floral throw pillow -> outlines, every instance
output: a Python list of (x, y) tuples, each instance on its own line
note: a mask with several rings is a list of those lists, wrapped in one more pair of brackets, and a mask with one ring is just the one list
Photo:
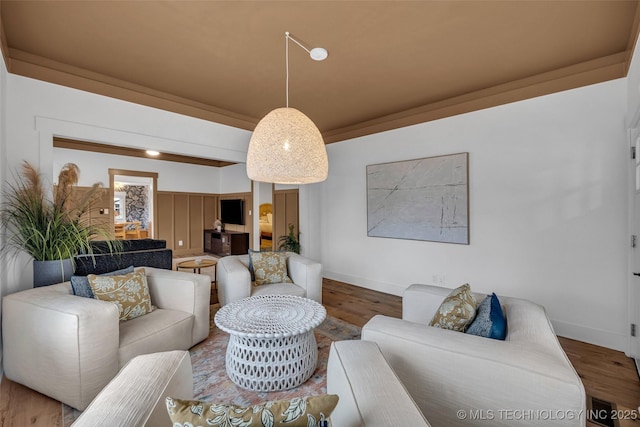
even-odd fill
[(254, 272), (256, 285), (270, 284), (275, 283), (293, 283), (287, 274), (286, 253), (284, 252), (250, 252), (250, 258)]
[(166, 404), (169, 415), (174, 427), (201, 426), (215, 426), (270, 427), (284, 425), (291, 427), (301, 427), (316, 426), (320, 420), (328, 420), (331, 413), (338, 403), (338, 395), (322, 395), (267, 402), (251, 406), (242, 406), (210, 403), (194, 400), (183, 400), (167, 397)]
[(97, 299), (112, 302), (118, 306), (120, 313), (120, 320), (123, 321), (132, 319), (143, 315), (149, 313), (153, 310), (144, 268), (129, 274), (123, 275), (109, 276), (87, 275), (93, 293)]
[(476, 302), (468, 283), (453, 290), (445, 299), (441, 304), (438, 310), (431, 321), (429, 325), (436, 327), (463, 332), (468, 325), (472, 322), (476, 314)]

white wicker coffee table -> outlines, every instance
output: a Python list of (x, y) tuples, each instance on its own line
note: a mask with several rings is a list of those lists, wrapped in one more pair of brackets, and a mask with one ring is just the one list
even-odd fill
[(320, 304), (307, 298), (285, 295), (260, 295), (236, 301), (222, 307), (215, 315), (214, 322), (222, 330), (230, 334), (226, 357), (226, 370), (231, 380), (240, 387), (255, 391), (276, 391), (290, 389), (303, 383), (313, 374), (317, 365), (317, 345), (313, 330), (326, 318), (326, 309)]

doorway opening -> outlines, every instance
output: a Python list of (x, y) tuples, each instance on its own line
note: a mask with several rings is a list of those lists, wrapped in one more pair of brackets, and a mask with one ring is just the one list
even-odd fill
[(157, 234), (155, 219), (157, 215), (156, 203), (157, 183), (157, 173), (136, 171), (109, 169), (110, 181), (110, 200), (113, 200), (113, 212), (114, 236), (118, 239), (129, 239), (154, 238)]

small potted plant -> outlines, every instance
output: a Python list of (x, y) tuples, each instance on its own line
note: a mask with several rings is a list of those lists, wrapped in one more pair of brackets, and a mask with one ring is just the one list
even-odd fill
[(289, 233), (287, 236), (283, 236), (279, 237), (278, 241), (279, 245), (278, 249), (296, 253), (299, 254), (300, 252), (300, 244), (296, 235), (294, 231), (294, 225), (289, 223)]
[(116, 243), (111, 240), (111, 228), (109, 223), (96, 224), (90, 221), (87, 214), (104, 190), (98, 182), (81, 195), (76, 190), (79, 172), (77, 165), (70, 163), (63, 166), (58, 178), (58, 183), (53, 190), (52, 197), (48, 197), (48, 193), (38, 171), (29, 162), (24, 162), (14, 184), (7, 184), (3, 203), (0, 209), (0, 222), (7, 232), (3, 252), (12, 251), (24, 251), (33, 257), (34, 287), (43, 286), (68, 280), (74, 270), (73, 256), (81, 253), (92, 254), (93, 250), (90, 241), (97, 238), (107, 240), (109, 248), (112, 252)]
[(214, 224), (216, 231), (221, 232), (223, 228), (223, 226), (222, 222), (218, 219), (216, 219)]

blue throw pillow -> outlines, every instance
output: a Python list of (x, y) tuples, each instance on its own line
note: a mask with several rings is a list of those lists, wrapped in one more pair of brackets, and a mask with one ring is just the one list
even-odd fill
[(485, 298), (478, 307), (476, 317), (466, 331), (466, 333), (494, 339), (505, 340), (507, 331), (506, 321), (498, 298), (494, 292), (492, 295)]
[[(70, 280), (73, 292), (74, 295), (89, 298), (95, 298), (95, 297), (89, 283), (87, 276), (71, 276)], [(101, 274), (103, 276), (125, 275), (134, 272), (134, 266), (129, 266), (127, 268)]]

